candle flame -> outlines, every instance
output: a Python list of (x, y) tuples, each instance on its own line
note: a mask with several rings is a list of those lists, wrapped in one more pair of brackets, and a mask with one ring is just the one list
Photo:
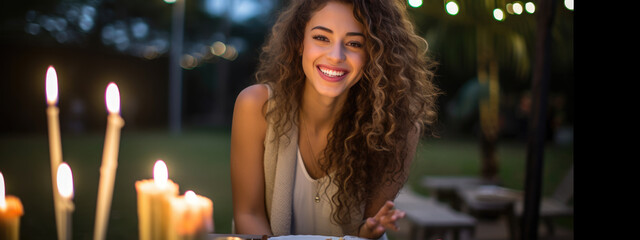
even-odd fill
[(58, 96), (58, 81), (56, 72), (53, 66), (49, 66), (46, 73), (46, 95), (48, 104), (52, 105), (56, 103)]
[(188, 203), (195, 204), (197, 201), (197, 197), (193, 190), (189, 190), (185, 192), (185, 199)]
[(4, 178), (1, 172), (0, 173), (0, 209), (5, 210), (7, 206), (6, 207), (5, 194), (5, 187)]
[(105, 96), (107, 108), (110, 113), (119, 113), (120, 111), (120, 97), (119, 90), (116, 84), (112, 82), (110, 82), (106, 90)]
[(72, 173), (70, 168), (68, 164), (63, 162), (58, 166), (57, 177), (57, 183), (58, 191), (61, 196), (65, 198), (69, 198), (73, 197), (73, 191), (74, 193), (73, 184)]
[(162, 188), (163, 188), (167, 185), (168, 177), (168, 170), (166, 164), (161, 160), (157, 160), (154, 166), (154, 181), (157, 187)]

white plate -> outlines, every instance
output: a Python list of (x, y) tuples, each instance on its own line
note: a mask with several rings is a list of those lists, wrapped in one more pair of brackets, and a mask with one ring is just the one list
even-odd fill
[(349, 235), (342, 237), (331, 236), (311, 235), (284, 235), (286, 236), (282, 236), (270, 237), (269, 240), (322, 240), (366, 240), (363, 238), (361, 238), (353, 236), (347, 236)]

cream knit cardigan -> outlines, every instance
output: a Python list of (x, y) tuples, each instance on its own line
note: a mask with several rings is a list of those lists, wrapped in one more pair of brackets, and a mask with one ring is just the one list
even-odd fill
[[(296, 163), (298, 136), (298, 126), (293, 123), (291, 128), (285, 135), (278, 139), (276, 138), (271, 119), (267, 119), (267, 127), (264, 144), (265, 201), (267, 213), (269, 219), (272, 232), (275, 236), (286, 235), (291, 234), (291, 223), (294, 176)], [(352, 213), (352, 223), (347, 226), (342, 226), (345, 235), (352, 235), (357, 236), (358, 227), (363, 223), (364, 203), (360, 213)], [(271, 87), (265, 84), (268, 89), (269, 95), (267, 102), (267, 107), (268, 111), (272, 109), (275, 104), (272, 98), (273, 93)]]

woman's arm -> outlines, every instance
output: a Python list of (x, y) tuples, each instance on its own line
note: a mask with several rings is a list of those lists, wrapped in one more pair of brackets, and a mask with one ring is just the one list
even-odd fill
[[(397, 209), (393, 209), (394, 205), (393, 201), (402, 187), (408, 177), (411, 163), (414, 157), (419, 140), (420, 134), (420, 128), (416, 127), (415, 129), (409, 132), (407, 139), (407, 155), (404, 161), (404, 166), (402, 173), (401, 180), (392, 184), (384, 184), (382, 185), (378, 195), (369, 203), (365, 206), (365, 222), (360, 226), (359, 237), (375, 239), (379, 238), (387, 229), (398, 230), (396, 223), (397, 220), (405, 216), (405, 212)], [(394, 176), (386, 176), (389, 178)]]
[(272, 235), (265, 209), (265, 182), (263, 165), (264, 143), (267, 126), (262, 108), (268, 97), (268, 89), (263, 85), (252, 85), (240, 92), (235, 103), (232, 123), (231, 138), (230, 163), (234, 221), (236, 233), (241, 234)]

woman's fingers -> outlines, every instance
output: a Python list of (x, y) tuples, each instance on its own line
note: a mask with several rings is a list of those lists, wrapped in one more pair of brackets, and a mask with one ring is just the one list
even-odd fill
[(395, 209), (390, 211), (385, 215), (380, 217), (380, 224), (384, 226), (387, 229), (391, 229), (396, 231), (398, 230), (397, 223), (396, 225), (397, 220), (404, 217), (406, 213), (405, 212), (400, 210)]
[(378, 236), (384, 233), (388, 229), (396, 231), (398, 230), (397, 223), (396, 225), (397, 220), (404, 217), (406, 213), (403, 210), (393, 209), (393, 202), (388, 201), (379, 211), (376, 216), (367, 218), (361, 231), (361, 236)]
[(385, 230), (384, 226), (377, 220), (372, 217), (371, 217), (367, 219), (365, 223), (365, 230), (367, 235), (375, 236), (377, 235), (381, 235)]
[(396, 223), (397, 220), (405, 216), (405, 212), (397, 209), (393, 209), (394, 205), (392, 201), (387, 201), (380, 209), (375, 216), (367, 219), (364, 226), (366, 231), (375, 235), (378, 234), (382, 234), (386, 229), (390, 229), (396, 231), (398, 230)]
[(383, 216), (388, 214), (393, 208), (394, 206), (393, 202), (389, 201), (386, 201), (385, 203), (377, 213), (374, 217), (377, 219), (378, 219)]

